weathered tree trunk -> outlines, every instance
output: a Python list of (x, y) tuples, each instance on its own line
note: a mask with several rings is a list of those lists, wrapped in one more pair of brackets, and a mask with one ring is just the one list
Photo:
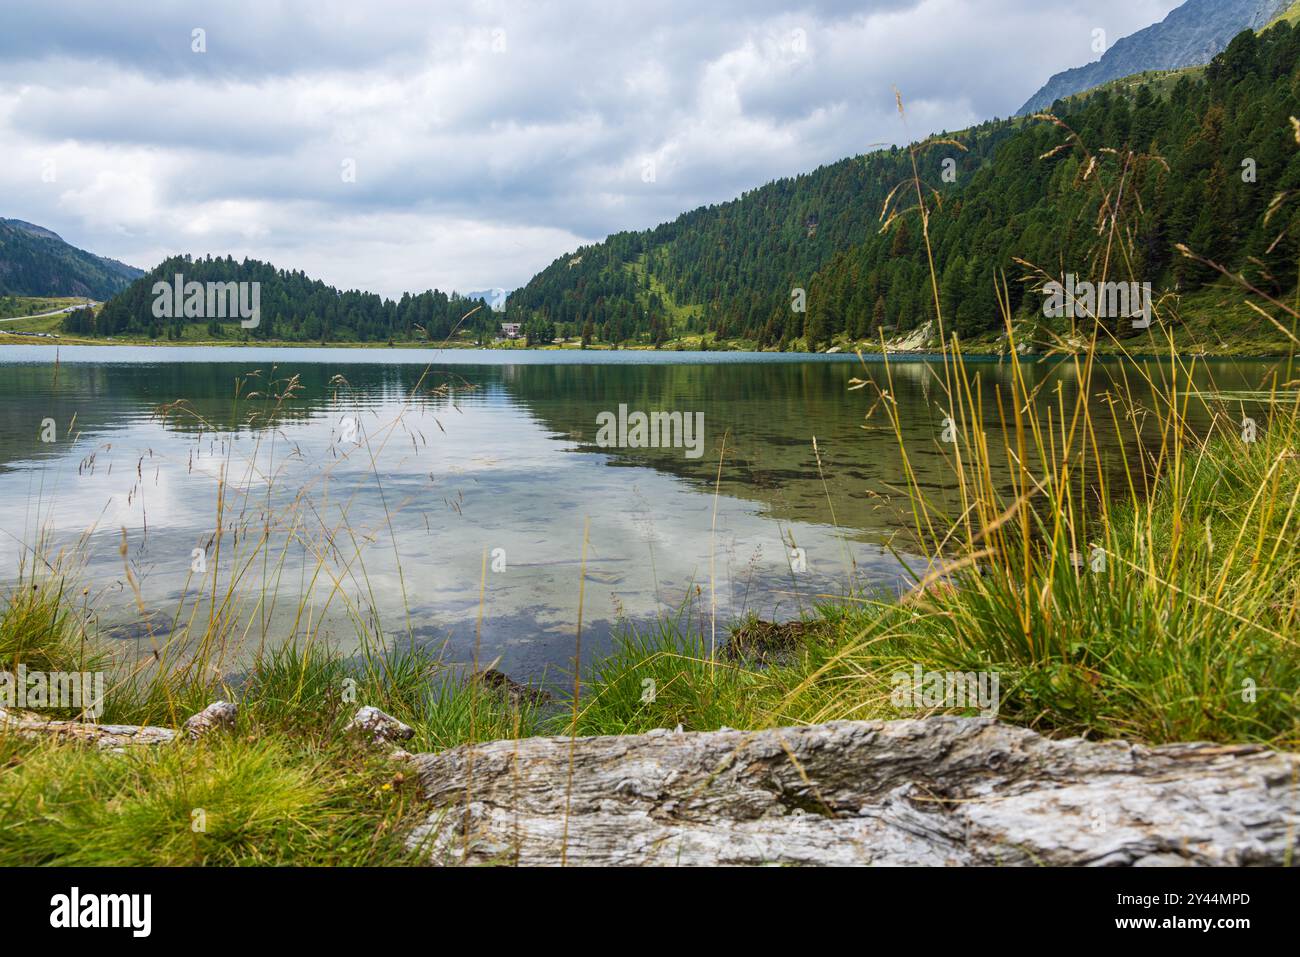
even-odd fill
[(571, 739), (559, 737), (494, 742), (415, 757), (423, 795), (435, 806), (432, 815), (410, 837), (436, 862), (616, 865), (737, 864), (1028, 865), (1291, 864), (1300, 822), (1300, 756), (1255, 747), (1183, 744), (1154, 747), (1051, 739), (984, 718), (934, 717), (922, 720), (850, 722), (752, 732), (727, 731)]

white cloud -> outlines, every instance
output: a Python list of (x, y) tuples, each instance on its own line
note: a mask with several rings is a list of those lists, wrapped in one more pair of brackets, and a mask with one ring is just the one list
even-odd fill
[[(1090, 47), (1096, 26), (1115, 39), (1163, 17), (1178, 0), (1098, 0), (1085, 10), (1066, 0), (899, 0), (621, 4), (587, 0), (522, 5), (488, 0), (447, 3), (264, 3), (246, 0), (196, 12), (174, 4), (71, 0), (55, 11), (42, 4), (0, 12), (0, 132), (7, 154), (0, 171), (1, 214), (36, 221), (93, 251), (148, 268), (173, 251), (256, 256), (340, 285), (395, 295), (431, 285), (463, 289), (518, 285), (571, 247), (617, 230), (651, 226), (692, 208), (866, 149), (1011, 113), (1054, 72), (1096, 58)], [(894, 85), (909, 102), (906, 130), (893, 107)], [(192, 28), (207, 30), (207, 53), (191, 53)], [(42, 182), (43, 163), (57, 163), (57, 183)], [(356, 183), (340, 177), (343, 161), (355, 161)], [(653, 182), (643, 176), (645, 161), (654, 161)]]

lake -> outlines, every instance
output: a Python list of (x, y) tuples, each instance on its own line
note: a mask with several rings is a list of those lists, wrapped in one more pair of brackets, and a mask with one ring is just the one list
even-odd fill
[[(21, 567), (72, 569), (79, 602), (110, 639), (134, 654), (165, 644), (184, 622), (222, 613), (237, 623), (225, 662), (295, 634), (319, 633), (344, 651), (355, 650), (361, 629), (379, 627), (387, 639), (445, 645), (449, 661), (492, 663), (518, 679), (560, 680), (572, 659), (581, 600), (583, 658), (602, 653), (620, 623), (646, 624), (661, 616), (685, 615), (722, 636), (738, 615), (791, 618), (828, 597), (896, 591), (906, 582), (904, 473), (898, 442), (879, 414), (867, 420), (876, 392), (849, 389), (852, 378), (871, 378), (893, 392), (911, 465), (927, 492), (942, 497), (952, 489), (938, 362), (890, 359), (891, 386), (880, 361), (860, 364), (856, 357), (729, 353), (154, 347), (60, 347), (32, 346), (0, 345), (0, 580), (16, 581)], [(623, 411), (702, 413), (703, 435), (696, 449), (609, 447), (598, 442), (598, 421)], [(1266, 389), (1271, 362), (1203, 363), (1197, 381), (1230, 390)], [(1025, 367), (1047, 402), (1078, 390), (1072, 365), (1038, 362)], [(981, 360), (976, 367), (989, 430), (996, 429), (996, 393), (1006, 394), (1010, 364)], [(1095, 400), (1117, 366), (1104, 364)]]

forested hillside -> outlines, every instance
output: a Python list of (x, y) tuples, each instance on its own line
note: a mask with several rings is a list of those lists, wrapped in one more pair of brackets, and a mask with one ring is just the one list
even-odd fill
[(0, 219), (0, 295), (29, 296), (83, 296), (102, 300), (118, 292), (141, 274), (140, 270), (116, 261), (98, 256), (70, 245), (52, 231), (18, 220)]
[[(723, 337), (762, 330), (775, 314), (790, 312), (792, 288), (805, 287), (818, 269), (830, 262), (836, 251), (850, 248), (880, 229), (879, 211), (894, 185), (911, 172), (909, 152), (896, 148), (836, 162), (799, 177), (778, 180), (726, 203), (697, 209), (652, 230), (616, 233), (603, 242), (563, 256), (508, 298), (507, 310), (516, 321), (543, 314), (558, 325), (560, 334), (576, 335), (586, 331), (599, 341), (626, 341), (648, 336), (654, 341), (684, 332), (712, 331)], [(970, 176), (1014, 130), (1009, 122), (994, 122), (961, 137), (967, 150), (938, 146), (925, 157), (938, 175), (942, 159), (951, 159), (957, 183)], [(954, 188), (933, 176), (937, 188), (950, 194)]]
[[(399, 302), (361, 291), (340, 291), (299, 271), (282, 270), (259, 260), (206, 257), (198, 260), (185, 256), (168, 259), (103, 306), (92, 329), (66, 327), (70, 332), (103, 336), (124, 334), (179, 339), (185, 320), (155, 318), (153, 285), (160, 280), (171, 284), (178, 273), (188, 282), (260, 282), (260, 324), (255, 328), (242, 330), (238, 318), (205, 320), (209, 334), (216, 338), (227, 337), (292, 341), (367, 342), (421, 339), (443, 341), (457, 331), (478, 334), (492, 331), (498, 318), (480, 300), (474, 301), (431, 290), (416, 295), (404, 294)], [(477, 306), (482, 307), (464, 323), (460, 321)]]
[[(1300, 187), (1300, 156), (1290, 118), (1300, 112), (1300, 33), (1284, 22), (1260, 35), (1243, 31), (1202, 73), (1167, 84), (1124, 85), (1053, 105), (1060, 123), (1034, 118), (992, 122), (953, 136), (966, 150), (936, 141), (916, 149), (923, 195), (931, 210), (930, 233), (946, 327), (968, 337), (1000, 328), (994, 278), (1005, 273), (1013, 309), (1022, 315), (1040, 314), (1043, 298), (1027, 282), (1072, 272), (1084, 278), (1105, 268), (1109, 277), (1151, 283), (1155, 294), (1195, 292), (1216, 277), (1212, 270), (1177, 253), (1176, 243), (1249, 274), (1265, 287), (1281, 292), (1294, 286), (1300, 217), (1295, 203), (1284, 204), (1266, 224), (1265, 214), (1277, 194)], [(619, 234), (560, 258), (509, 299), (511, 319), (547, 316), (566, 335), (586, 329), (600, 339), (655, 341), (696, 329), (769, 346), (802, 338), (815, 347), (837, 336), (873, 339), (881, 332), (902, 333), (934, 318), (928, 259), (920, 228), (909, 151), (892, 149), (844, 161), (751, 191), (733, 202), (699, 209), (648, 232)], [(1102, 201), (1115, 203), (1121, 231), (1098, 235)], [(792, 289), (806, 290), (806, 312), (792, 308)], [(889, 207), (899, 213), (882, 228), (881, 212), (895, 187)]]

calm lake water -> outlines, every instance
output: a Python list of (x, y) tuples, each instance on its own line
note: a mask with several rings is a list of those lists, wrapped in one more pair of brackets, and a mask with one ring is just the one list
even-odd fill
[[(379, 624), (387, 638), (445, 645), (453, 662), (480, 657), (519, 678), (559, 678), (574, 655), (584, 528), (589, 527), (582, 609), (584, 658), (605, 650), (616, 625), (680, 613), (721, 628), (745, 611), (775, 619), (796, 616), (823, 595), (901, 587), (904, 569), (888, 547), (903, 517), (901, 456), (883, 418), (864, 419), (875, 393), (848, 389), (852, 377), (884, 379), (884, 365), (861, 366), (855, 357), (725, 353), (74, 347), (49, 347), (0, 345), (0, 580), (15, 581), (21, 564), (64, 557), (99, 624), (127, 650), (166, 641), (176, 619), (208, 618), (212, 591), (242, 623), (243, 651), (318, 627), (345, 652), (357, 645), (357, 622)], [(924, 485), (939, 497), (951, 489), (937, 363), (914, 360), (890, 364), (910, 459)], [(702, 455), (691, 459), (682, 448), (607, 448), (597, 445), (597, 417), (623, 405), (631, 411), (703, 412)], [(1269, 362), (1224, 362), (1201, 372), (1225, 391), (1266, 387)], [(1028, 372), (1053, 402), (1057, 383), (1068, 402), (1077, 388), (1070, 366), (1039, 363)], [(995, 390), (1008, 391), (1009, 365), (978, 363), (989, 429), (996, 429)], [(53, 419), (54, 442), (41, 441), (47, 419)], [(1110, 371), (1097, 378), (1097, 402)]]

